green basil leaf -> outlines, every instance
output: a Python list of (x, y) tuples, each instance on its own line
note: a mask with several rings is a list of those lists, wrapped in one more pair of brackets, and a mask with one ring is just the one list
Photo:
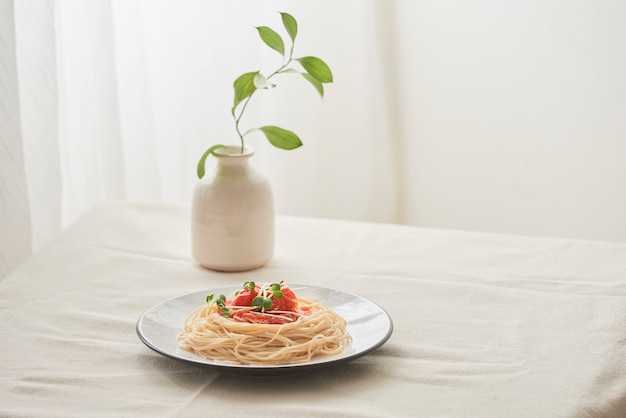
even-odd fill
[(264, 126), (257, 129), (262, 131), (265, 135), (271, 144), (278, 148), (286, 150), (294, 149), (300, 147), (302, 143), (298, 136), (295, 133), (276, 126)]
[[(197, 174), (200, 179), (204, 178), (205, 172), (205, 164), (207, 157), (211, 154), (217, 149), (222, 148), (226, 148), (226, 146), (219, 144), (211, 147), (204, 153), (199, 161), (197, 168)], [(211, 295), (212, 299), (213, 295)]]
[(246, 73), (238, 77), (233, 84), (235, 92), (234, 97), (234, 103), (232, 109), (233, 116), (236, 108), (241, 102), (252, 95), (256, 91), (256, 87), (254, 82), (255, 78), (259, 71), (252, 72)]
[(319, 58), (311, 56), (296, 59), (305, 69), (309, 74), (319, 81), (323, 83), (329, 83), (333, 81), (333, 76), (331, 70), (325, 62)]
[(302, 73), (302, 76), (311, 83), (318, 92), (323, 99), (324, 93), (324, 88), (323, 83), (319, 81), (319, 80), (307, 73)]
[(289, 14), (284, 12), (280, 12), (283, 24), (290, 37), (293, 43), (294, 39), (295, 40), (297, 33), (298, 27), (297, 22), (295, 18)]
[(258, 31), (260, 36), (264, 43), (284, 56), (284, 43), (280, 35), (270, 28), (266, 26), (261, 26), (256, 28)]

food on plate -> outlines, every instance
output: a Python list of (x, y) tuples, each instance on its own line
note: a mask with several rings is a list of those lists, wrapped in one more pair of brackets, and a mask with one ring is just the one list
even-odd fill
[(197, 309), (186, 319), (183, 331), (178, 335), (179, 346), (211, 360), (246, 365), (283, 365), (307, 362), (315, 355), (334, 355), (342, 352), (344, 344), (349, 341), (350, 337), (346, 330), (346, 321), (321, 301), (311, 298), (296, 296), (295, 291), (282, 282), (269, 285), (258, 285), (253, 282), (244, 282), (243, 288), (228, 296), (211, 294), (206, 299), (207, 303)]

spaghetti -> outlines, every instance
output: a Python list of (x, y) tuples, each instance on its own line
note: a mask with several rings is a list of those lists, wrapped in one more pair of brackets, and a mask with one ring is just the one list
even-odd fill
[(187, 319), (183, 331), (178, 335), (179, 347), (212, 360), (230, 363), (249, 365), (281, 365), (303, 363), (318, 355), (333, 355), (342, 353), (344, 344), (351, 339), (346, 330), (346, 320), (314, 298), (296, 297), (292, 290), (283, 284), (273, 284), (269, 287), (256, 285), (252, 282), (246, 282), (243, 289), (237, 292), (228, 299), (221, 294), (216, 300), (211, 296), (207, 297), (207, 304), (196, 309)]

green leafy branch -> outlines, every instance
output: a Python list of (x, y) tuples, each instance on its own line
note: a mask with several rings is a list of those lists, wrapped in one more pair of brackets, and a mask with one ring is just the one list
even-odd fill
[[(306, 56), (298, 58), (293, 57), (295, 42), (298, 32), (298, 25), (296, 19), (288, 13), (281, 12), (282, 23), (291, 41), (291, 47), (286, 51), (284, 39), (274, 30), (266, 26), (260, 26), (256, 28), (262, 41), (269, 47), (283, 56), (283, 64), (266, 78), (260, 71), (247, 72), (238, 77), (234, 82), (234, 100), (231, 113), (235, 123), (235, 128), (240, 140), (242, 153), (244, 146), (244, 137), (254, 131), (261, 131), (272, 145), (280, 149), (289, 150), (300, 147), (302, 143), (299, 137), (292, 131), (276, 126), (269, 125), (251, 129), (245, 132), (241, 130), (240, 123), (250, 101), (257, 90), (266, 90), (277, 86), (271, 82), (277, 75), (292, 73), (299, 74), (313, 86), (323, 99), (324, 92), (324, 84), (333, 82), (333, 75), (328, 65), (320, 58), (313, 56)], [(219, 148), (226, 148), (220, 144), (211, 147), (203, 155), (198, 164), (197, 172), (200, 179), (205, 175), (205, 162), (207, 157)], [(300, 70), (292, 67), (295, 61), (301, 66)]]

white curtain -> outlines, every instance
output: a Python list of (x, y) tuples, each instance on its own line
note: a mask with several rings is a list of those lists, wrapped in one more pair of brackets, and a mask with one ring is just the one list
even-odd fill
[(257, 70), (268, 73), (281, 64), (281, 57), (262, 43), (254, 27), (266, 25), (281, 31), (280, 10), (289, 12), (300, 22), (295, 56), (317, 55), (330, 64), (335, 78), (322, 101), (311, 86), (294, 77), (277, 78), (278, 88), (254, 97), (243, 122), (249, 127), (272, 124), (294, 130), (305, 144), (294, 152), (275, 149), (260, 135), (246, 139), (257, 151), (253, 162), (272, 181), (278, 213), (508, 233), (626, 241), (626, 35), (626, 7), (623, 2), (507, 1), (223, 0), (0, 0), (0, 140), (1, 243), (0, 278), (95, 204), (110, 199), (189, 204), (198, 157), (213, 143), (237, 143), (231, 112), (234, 78), (245, 72)]

